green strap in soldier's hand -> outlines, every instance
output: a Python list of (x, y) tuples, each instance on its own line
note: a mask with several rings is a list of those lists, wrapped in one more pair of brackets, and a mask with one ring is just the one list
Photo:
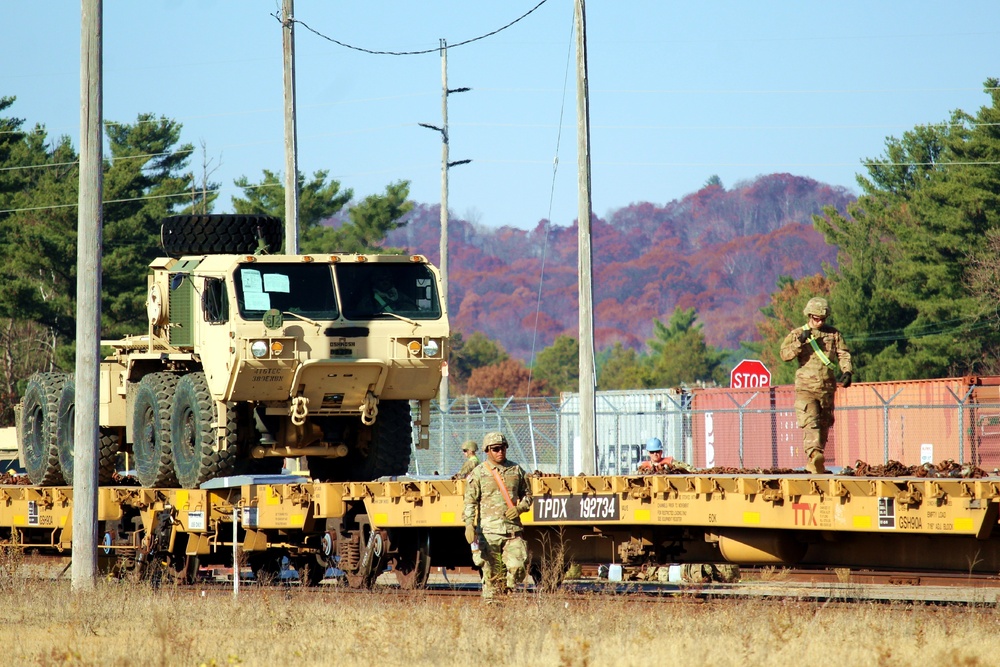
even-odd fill
[(829, 358), (819, 347), (816, 337), (810, 337), (809, 342), (815, 353), (820, 359), (823, 364), (830, 369), (836, 371), (837, 369), (836, 365)]

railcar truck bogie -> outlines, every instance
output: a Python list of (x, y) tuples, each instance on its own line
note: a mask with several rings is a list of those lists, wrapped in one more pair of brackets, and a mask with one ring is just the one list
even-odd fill
[[(267, 254), (280, 243), (282, 222), (263, 215), (173, 216), (162, 221), (161, 238), (166, 256), (153, 260), (147, 282), (147, 333), (100, 343), (112, 349), (100, 367), (100, 482), (109, 483), (126, 458), (142, 486), (194, 488), (211, 479), (237, 473), (279, 473), (285, 458), (307, 457), (315, 480), (368, 480), (406, 473), (416, 432), (418, 449), (429, 446), (430, 400), (436, 395), (448, 350), (449, 328), (437, 270), (423, 256), (337, 253), (302, 255)], [(30, 379), (19, 419), (19, 448), (33, 484), (49, 486), (72, 483), (74, 384), (72, 373), (38, 373)]]

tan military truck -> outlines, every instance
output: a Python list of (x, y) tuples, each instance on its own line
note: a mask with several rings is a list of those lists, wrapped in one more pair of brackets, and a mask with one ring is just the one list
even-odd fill
[[(162, 221), (161, 240), (167, 256), (152, 261), (147, 295), (148, 333), (101, 343), (114, 351), (100, 364), (100, 483), (111, 484), (126, 453), (142, 486), (193, 488), (212, 478), (239, 473), (276, 473), (286, 457), (306, 457), (313, 479), (365, 481), (406, 472), (415, 430), (418, 448), (429, 446), (430, 400), (436, 395), (448, 349), (449, 329), (437, 270), (422, 256), (331, 254), (295, 255), (266, 254), (268, 248), (280, 248), (282, 223), (266, 215), (173, 216)], [(19, 416), (20, 455), (31, 482), (41, 485), (72, 483), (74, 384), (71, 373), (39, 373), (30, 378)]]

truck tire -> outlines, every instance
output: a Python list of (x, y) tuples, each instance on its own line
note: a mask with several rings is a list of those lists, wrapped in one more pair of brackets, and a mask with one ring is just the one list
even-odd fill
[(25, 470), (30, 481), (34, 484), (42, 486), (55, 486), (65, 484), (59, 463), (58, 432), (58, 405), (60, 393), (68, 375), (64, 373), (35, 373), (29, 379), (24, 396), (21, 420), (21, 450), (24, 456)]
[(135, 395), (132, 418), (133, 432), (133, 450), (137, 478), (143, 487), (174, 487), (178, 485), (171, 454), (171, 410), (178, 378), (174, 373), (160, 372), (146, 375), (140, 381)]
[(348, 479), (352, 481), (370, 481), (383, 476), (396, 476), (406, 474), (410, 463), (412, 431), (411, 413), (409, 402), (404, 400), (382, 401), (378, 404), (378, 414), (375, 424), (370, 427), (372, 431), (369, 449), (366, 456), (355, 450), (344, 459)]
[(165, 218), (161, 223), (161, 246), (168, 257), (177, 258), (188, 255), (225, 254), (253, 254), (258, 250), (260, 238), (264, 241), (265, 251), (276, 254), (283, 245), (283, 222), (275, 217), (266, 215), (211, 214), (207, 215), (178, 215)]
[(312, 479), (320, 482), (371, 481), (383, 476), (396, 476), (405, 474), (408, 470), (411, 454), (412, 422), (409, 402), (405, 400), (379, 401), (377, 419), (371, 427), (361, 427), (361, 432), (368, 430), (370, 434), (367, 452), (363, 452), (355, 445), (345, 458), (330, 458), (319, 456), (307, 456), (307, 463)]
[(216, 434), (217, 412), (216, 403), (210, 392), (204, 372), (194, 372), (182, 377), (176, 385), (171, 420), (171, 443), (174, 467), (178, 483), (184, 488), (197, 488), (204, 482), (214, 478), (231, 474), (235, 464), (237, 452), (237, 411), (233, 409), (227, 410), (227, 438), (220, 448), (216, 446)]
[[(75, 379), (72, 374), (68, 374), (59, 395), (58, 406), (57, 436), (59, 461), (63, 477), (67, 484), (73, 484), (74, 470), (75, 435), (74, 425), (75, 413)], [(120, 438), (115, 430), (101, 428), (99, 434), (97, 467), (98, 467), (98, 485), (108, 485), (113, 483), (116, 470), (117, 458), (120, 446)]]

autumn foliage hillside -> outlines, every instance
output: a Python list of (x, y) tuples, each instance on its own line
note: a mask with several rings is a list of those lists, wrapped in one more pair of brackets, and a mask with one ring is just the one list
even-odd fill
[[(695, 308), (709, 344), (735, 350), (741, 341), (756, 339), (755, 322), (781, 274), (797, 278), (819, 272), (824, 262), (835, 263), (835, 252), (812, 227), (811, 216), (830, 204), (842, 212), (854, 196), (845, 189), (786, 174), (773, 174), (728, 189), (716, 184), (662, 206), (639, 202), (614, 211), (605, 219), (594, 217), (592, 228), (595, 346), (600, 350), (618, 341), (639, 351), (652, 335), (654, 317), (666, 322), (676, 307)], [(453, 219), (449, 223), (449, 299), (452, 327), (467, 336), (478, 331), (501, 343), (512, 356), (527, 360), (562, 334), (576, 335), (578, 328), (577, 289), (577, 226), (561, 227), (542, 220), (531, 230), (508, 227), (493, 229)], [(408, 217), (409, 224), (390, 233), (386, 243), (439, 260), (439, 206), (417, 205)]]

